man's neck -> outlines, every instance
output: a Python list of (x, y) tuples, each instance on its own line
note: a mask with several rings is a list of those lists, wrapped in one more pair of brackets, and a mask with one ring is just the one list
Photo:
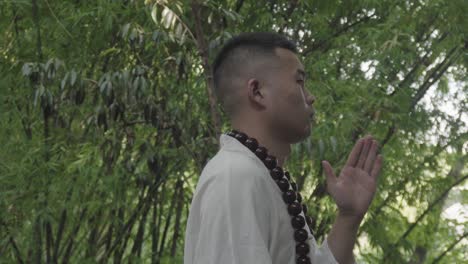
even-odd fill
[(290, 144), (275, 139), (273, 135), (267, 131), (257, 128), (259, 127), (244, 125), (237, 125), (233, 124), (233, 129), (237, 130), (240, 132), (247, 133), (248, 137), (255, 138), (261, 146), (267, 148), (268, 154), (276, 157), (278, 162), (278, 166), (282, 167), (284, 164), (291, 151), (291, 147)]

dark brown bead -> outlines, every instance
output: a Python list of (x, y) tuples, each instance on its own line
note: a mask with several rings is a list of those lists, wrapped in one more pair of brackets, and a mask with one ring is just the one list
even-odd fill
[(308, 227), (311, 234), (315, 234), (314, 233), (311, 227), (309, 225)]
[(299, 264), (311, 264), (310, 258), (307, 256), (299, 256), (297, 259), (296, 263)]
[(248, 138), (249, 137), (245, 134), (241, 132), (240, 132), (236, 134), (235, 137), (238, 141), (239, 140), (243, 145), (245, 142)]
[(236, 133), (236, 131), (235, 133), (234, 130), (230, 131), (226, 134), (232, 137), (235, 137)]
[(299, 203), (302, 203), (302, 197), (300, 193), (298, 191), (296, 196), (298, 197), (296, 198)]
[(294, 216), (298, 215), (301, 211), (301, 205), (299, 203), (295, 202), (294, 202), (288, 206), (288, 211), (290, 215)]
[(270, 170), (276, 167), (277, 163), (276, 158), (272, 156), (267, 156), (264, 161), (263, 161), (266, 167)]
[(306, 241), (307, 237), (308, 239), (308, 234), (306, 230), (304, 229), (297, 229), (299, 230), (295, 230), (294, 237), (296, 242), (302, 242)]
[(270, 173), (271, 177), (275, 180), (278, 180), (282, 178), (283, 176), (283, 172), (282, 168), (278, 167), (274, 168), (273, 168)]
[(291, 186), (293, 190), (297, 192), (298, 188), (297, 189), (297, 184), (295, 182), (291, 181)]
[(291, 190), (287, 190), (287, 191), (283, 193), (283, 200), (286, 202), (284, 203), (290, 204), (296, 200), (296, 194), (295, 192)]
[(230, 131), (235, 134), (241, 133), (237, 130), (233, 129)]
[(302, 204), (302, 209), (305, 215), (306, 213), (307, 215), (308, 209), (306, 204)]
[(312, 224), (312, 218), (309, 216), (307, 215), (305, 216), (307, 224), (310, 225)]
[(256, 156), (261, 160), (263, 161), (267, 156), (267, 149), (263, 147), (258, 147), (255, 151)]
[(299, 255), (307, 255), (309, 253), (310, 249), (308, 244), (301, 242), (303, 243), (298, 243), (296, 246), (296, 254)]
[(287, 170), (284, 174), (284, 175), (288, 180), (292, 180), (291, 179), (290, 175), (288, 171)]
[(286, 178), (282, 177), (284, 178), (279, 179), (281, 180), (276, 181), (277, 184), (282, 192), (284, 192), (288, 190), (289, 188), (289, 183)]
[(245, 146), (251, 150), (253, 152), (257, 149), (258, 145), (258, 143), (256, 139), (252, 138), (248, 138), (245, 142)]
[(292, 217), (291, 222), (292, 226), (296, 229), (300, 229), (304, 227), (305, 225), (305, 221), (303, 216), (299, 215)]

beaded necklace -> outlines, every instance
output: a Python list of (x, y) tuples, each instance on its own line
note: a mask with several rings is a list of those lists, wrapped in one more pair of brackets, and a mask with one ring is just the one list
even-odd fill
[[(308, 228), (312, 234), (312, 230), (310, 227), (312, 222), (312, 218), (306, 215), (307, 211), (307, 206), (302, 204), (302, 198), (299, 192), (298, 192), (296, 183), (292, 181), (289, 172), (283, 170), (281, 167), (277, 166), (277, 161), (276, 157), (269, 155), (267, 149), (264, 147), (259, 145), (257, 139), (249, 137), (244, 133), (234, 130), (232, 130), (226, 133), (226, 134), (238, 140), (238, 141), (249, 149), (262, 161), (269, 171), (272, 178), (276, 183), (281, 191), (284, 202), (286, 203), (288, 212), (291, 217), (291, 224), (294, 229), (294, 238), (296, 242), (296, 264), (311, 264), (311, 261), (307, 254), (310, 252), (309, 244), (305, 242), (308, 237), (308, 234), (305, 228)], [(304, 214), (305, 218), (300, 214), (302, 211)]]

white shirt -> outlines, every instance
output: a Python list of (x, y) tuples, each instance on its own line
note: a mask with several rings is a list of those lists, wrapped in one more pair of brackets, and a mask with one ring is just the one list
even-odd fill
[[(221, 147), (219, 151), (206, 165), (200, 177), (192, 202), (186, 229), (184, 259), (184, 264), (294, 264), (296, 259), (295, 250), (294, 230), (291, 224), (291, 218), (287, 211), (287, 207), (282, 198), (282, 193), (270, 175), (268, 170), (259, 158), (246, 147), (232, 137), (225, 135), (220, 136)], [(313, 264), (332, 263), (337, 263), (325, 240), (320, 248), (313, 237), (309, 232), (308, 242), (310, 246), (309, 256)]]

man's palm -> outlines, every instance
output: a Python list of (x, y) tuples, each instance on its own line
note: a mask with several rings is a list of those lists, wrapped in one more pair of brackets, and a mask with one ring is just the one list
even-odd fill
[(378, 147), (377, 142), (369, 136), (359, 140), (355, 145), (349, 156), (347, 161), (339, 176), (335, 176), (332, 166), (326, 161), (322, 162), (327, 179), (328, 191), (335, 201), (341, 213), (361, 217), (366, 213), (377, 187), (377, 180), (382, 164), (382, 157), (377, 155)]

